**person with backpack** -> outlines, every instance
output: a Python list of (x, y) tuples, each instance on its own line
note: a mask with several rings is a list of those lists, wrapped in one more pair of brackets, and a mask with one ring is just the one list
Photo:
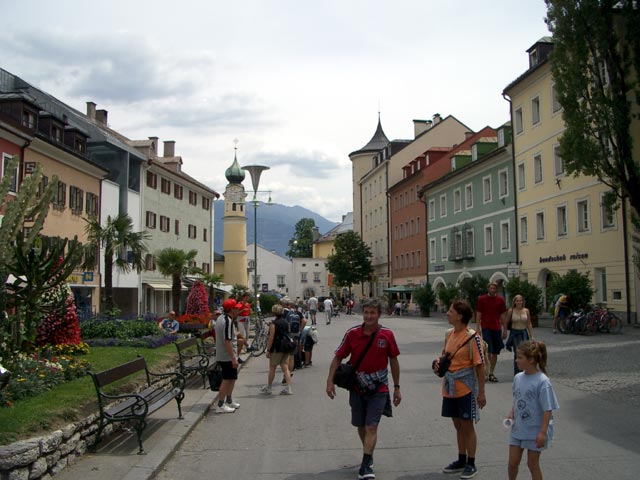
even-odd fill
[(291, 301), (289, 303), (289, 311), (286, 316), (286, 320), (289, 326), (289, 334), (296, 344), (296, 348), (294, 352), (290, 357), (289, 364), (290, 371), (292, 372), (301, 365), (301, 359), (299, 351), (301, 334), (306, 325), (306, 320), (300, 311), (296, 307), (295, 302)]
[(268, 382), (260, 390), (261, 394), (268, 395), (272, 395), (272, 386), (275, 376), (277, 367), (280, 366), (284, 376), (285, 384), (280, 393), (282, 395), (292, 395), (291, 379), (291, 375), (289, 367), (289, 358), (295, 346), (291, 341), (291, 351), (289, 348), (289, 326), (284, 317), (284, 309), (281, 305), (277, 304), (272, 307), (272, 312), (275, 317), (269, 326), (269, 335), (266, 348), (266, 356), (269, 360)]
[(447, 318), (452, 328), (447, 331), (442, 357), (433, 362), (433, 371), (438, 373), (441, 361), (445, 356), (449, 359), (450, 365), (443, 378), (442, 391), (443, 400), (442, 407), (442, 416), (451, 418), (456, 432), (458, 452), (458, 459), (443, 468), (443, 473), (461, 473), (460, 479), (467, 479), (475, 477), (477, 473), (475, 462), (477, 439), (473, 423), (479, 419), (479, 410), (486, 406), (485, 387), (485, 360), (482, 339), (476, 332), (468, 328), (468, 324), (472, 317), (472, 310), (466, 302), (455, 300), (447, 312)]

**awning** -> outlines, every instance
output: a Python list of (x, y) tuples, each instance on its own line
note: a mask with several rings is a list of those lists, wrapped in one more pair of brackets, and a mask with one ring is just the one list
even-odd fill
[(173, 289), (171, 284), (157, 283), (144, 283), (146, 286), (151, 288), (155, 290), (169, 290)]
[(383, 289), (384, 292), (399, 293), (409, 293), (413, 291), (420, 286), (417, 285), (415, 286), (396, 286)]

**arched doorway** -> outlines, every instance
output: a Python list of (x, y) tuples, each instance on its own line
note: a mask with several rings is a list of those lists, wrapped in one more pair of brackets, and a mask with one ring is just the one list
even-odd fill
[(550, 306), (549, 304), (552, 300), (551, 298), (547, 298), (547, 290), (550, 282), (552, 278), (552, 272), (546, 268), (544, 268), (539, 272), (536, 284), (542, 290), (543, 300), (543, 311), (549, 311)]

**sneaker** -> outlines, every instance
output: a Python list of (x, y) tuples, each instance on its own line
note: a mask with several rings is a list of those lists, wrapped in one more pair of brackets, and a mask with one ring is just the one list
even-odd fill
[(234, 409), (234, 410), (239, 408), (240, 406), (240, 404), (232, 401), (233, 402), (226, 402), (225, 405), (226, 405)]
[(260, 389), (260, 393), (266, 395), (270, 395), (272, 394), (272, 390), (271, 386), (267, 385), (265, 385)]
[(460, 479), (469, 479), (475, 477), (477, 474), (477, 470), (475, 466), (467, 465), (466, 465), (464, 469), (462, 474), (460, 475)]
[(553, 329), (553, 334), (557, 334), (557, 329)]
[(245, 363), (245, 360), (241, 359), (243, 358), (238, 358), (238, 362), (240, 365)]
[(292, 395), (292, 390), (291, 386), (287, 386), (281, 390), (280, 395)]
[(375, 474), (371, 465), (365, 465), (360, 467), (358, 477), (359, 480), (368, 479), (375, 479)]
[(448, 465), (448, 466), (444, 467), (442, 471), (444, 473), (456, 473), (461, 472), (465, 470), (465, 464), (462, 463), (458, 460), (456, 460)]
[(232, 408), (226, 404), (222, 406), (217, 406), (215, 412), (217, 414), (235, 413), (235, 408)]

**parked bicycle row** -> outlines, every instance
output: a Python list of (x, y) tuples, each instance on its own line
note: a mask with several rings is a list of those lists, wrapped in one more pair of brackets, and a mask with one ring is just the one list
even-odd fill
[(595, 305), (591, 305), (586, 308), (574, 311), (567, 314), (559, 316), (557, 323), (557, 328), (561, 333), (568, 334), (577, 334), (590, 335), (596, 333), (621, 333), (622, 327), (622, 321), (614, 312), (607, 308)]

